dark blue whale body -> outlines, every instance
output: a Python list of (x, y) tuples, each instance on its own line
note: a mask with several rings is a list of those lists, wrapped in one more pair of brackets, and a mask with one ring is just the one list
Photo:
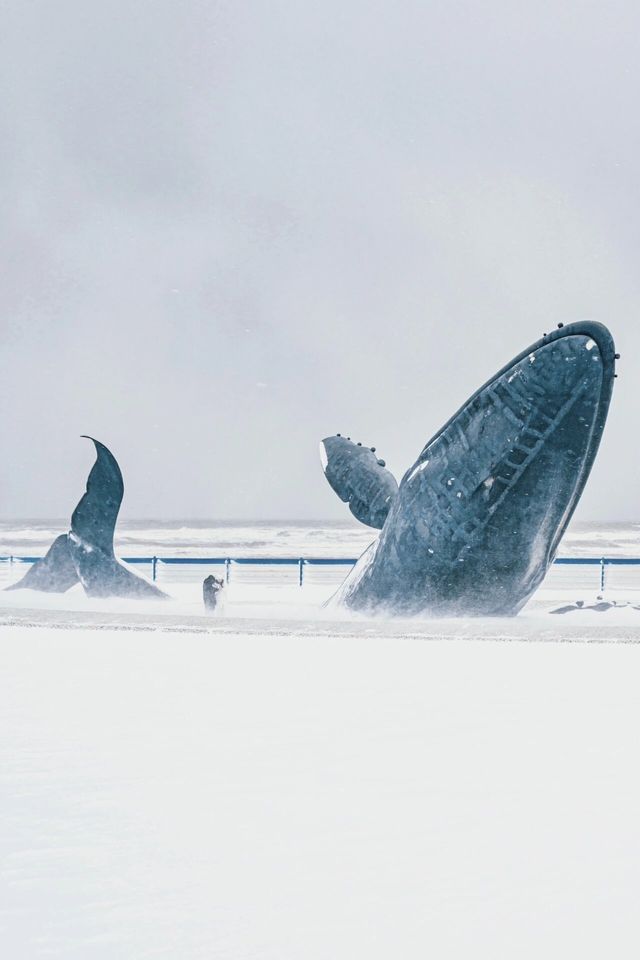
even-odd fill
[(116, 558), (113, 544), (115, 527), (124, 492), (123, 478), (117, 461), (108, 448), (94, 438), (86, 438), (92, 440), (96, 448), (97, 458), (87, 480), (86, 491), (74, 511), (68, 536), (70, 552), (80, 581), (88, 595), (94, 597), (121, 597), (142, 598), (167, 596), (157, 586), (132, 571)]
[(116, 459), (106, 446), (91, 437), (96, 448), (97, 458), (89, 474), (85, 493), (73, 512), (70, 532), (57, 537), (45, 557), (37, 561), (20, 581), (6, 589), (28, 589), (64, 593), (79, 581), (88, 595), (94, 597), (163, 598), (167, 595), (155, 585), (132, 571), (116, 558), (113, 543), (115, 527), (124, 492), (123, 478)]
[(75, 565), (71, 556), (67, 534), (61, 534), (55, 540), (44, 557), (32, 564), (22, 578), (17, 582), (6, 587), (7, 591), (22, 589), (28, 589), (51, 593), (64, 593), (78, 582), (78, 576)]
[(616, 352), (609, 330), (599, 323), (581, 322), (559, 328), (524, 351), (479, 389), (428, 443), (403, 478), (378, 538), (366, 551), (332, 600), (358, 611), (405, 615), (516, 615), (542, 582), (588, 478), (601, 439), (612, 392)]
[(342, 501), (348, 503), (351, 513), (364, 524), (378, 529), (382, 528), (398, 490), (397, 482), (382, 460), (375, 456), (375, 448), (369, 448), (353, 442), (348, 438), (338, 435), (321, 440), (320, 452), (327, 480)]

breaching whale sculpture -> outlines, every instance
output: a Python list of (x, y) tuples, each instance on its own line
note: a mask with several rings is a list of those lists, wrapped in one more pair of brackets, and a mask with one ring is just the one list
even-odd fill
[(46, 556), (36, 562), (20, 581), (6, 589), (33, 589), (48, 592), (65, 592), (79, 581), (90, 597), (163, 598), (168, 596), (155, 585), (132, 571), (116, 558), (113, 545), (114, 531), (124, 492), (123, 478), (117, 461), (107, 447), (95, 439), (88, 437), (95, 444), (97, 459), (89, 474), (85, 493), (73, 512), (70, 532), (57, 537)]
[[(601, 439), (611, 397), (616, 355), (611, 333), (600, 323), (582, 322), (560, 327), (518, 355), (475, 393), (427, 444), (401, 481), (377, 541), (367, 549), (331, 601), (358, 611), (405, 615), (515, 615), (541, 584), (585, 485)], [(373, 489), (369, 494), (371, 505), (377, 499)]]

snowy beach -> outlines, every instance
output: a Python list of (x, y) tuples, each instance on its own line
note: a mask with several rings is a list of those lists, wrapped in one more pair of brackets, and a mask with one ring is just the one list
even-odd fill
[(640, 877), (639, 781), (635, 759), (640, 706), (637, 690), (639, 645), (487, 643), (371, 633), (224, 631), (216, 634), (4, 628), (0, 629), (3, 657), (0, 739), (3, 810), (0, 924), (4, 948), (13, 960), (56, 957), (72, 960), (131, 958), (318, 958), (457, 957), (634, 956), (640, 943), (635, 896)]
[[(28, 593), (2, 594), (0, 740), (3, 808), (0, 927), (11, 960), (121, 958), (335, 958), (510, 957), (634, 955), (640, 943), (634, 893), (640, 878), (640, 833), (636, 826), (640, 789), (634, 754), (640, 707), (635, 678), (640, 667), (640, 630), (633, 610), (552, 618), (541, 603), (511, 620), (385, 621), (336, 616), (318, 609), (330, 586), (237, 582), (221, 617), (203, 617), (197, 581), (171, 584), (177, 599), (151, 607), (123, 601), (90, 601), (76, 590), (61, 598)], [(124, 525), (119, 549), (208, 551), (302, 552), (303, 548), (347, 554), (371, 535), (352, 525), (261, 525), (204, 529), (187, 544), (189, 526)], [(636, 524), (574, 530), (562, 548), (632, 552)], [(5, 548), (22, 549), (27, 539), (42, 553), (54, 528), (10, 530), (5, 526)]]

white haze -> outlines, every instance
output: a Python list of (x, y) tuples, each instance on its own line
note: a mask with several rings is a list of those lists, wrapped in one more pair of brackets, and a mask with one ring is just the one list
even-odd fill
[(258, 0), (231, 3), (112, 0), (107, 4), (6, 0), (0, 32), (1, 212), (0, 515), (65, 518), (80, 495), (93, 452), (80, 433), (94, 434), (112, 447), (125, 470), (127, 516), (208, 517), (345, 516), (319, 471), (317, 440), (337, 430), (377, 446), (398, 476), (456, 407), (505, 361), (558, 322), (592, 317), (610, 325), (623, 356), (605, 439), (578, 516), (584, 520), (637, 518), (639, 392), (638, 113), (640, 11), (635, 3), (469, 3)]

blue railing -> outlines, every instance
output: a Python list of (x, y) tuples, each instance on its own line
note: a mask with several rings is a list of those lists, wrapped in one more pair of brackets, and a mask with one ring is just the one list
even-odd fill
[[(298, 568), (298, 585), (303, 586), (305, 568), (313, 566), (352, 566), (357, 562), (357, 558), (266, 557), (159, 557), (154, 555), (121, 558), (128, 564), (146, 564), (151, 566), (151, 574), (154, 581), (158, 579), (158, 565), (201, 566), (223, 566), (225, 570), (225, 581), (230, 582), (232, 566), (292, 566)], [(601, 591), (605, 588), (607, 568), (619, 566), (640, 566), (640, 557), (627, 558), (595, 557), (561, 557), (554, 560), (554, 565), (589, 566), (599, 566), (599, 583)], [(41, 557), (8, 555), (0, 557), (0, 563), (34, 563)]]
[[(303, 586), (305, 566), (354, 566), (358, 558), (293, 558), (281, 557), (271, 558), (249, 557), (160, 557), (152, 556), (122, 557), (123, 561), (128, 564), (144, 564), (151, 565), (152, 578), (155, 582), (158, 577), (158, 565), (182, 565), (225, 566), (225, 580), (229, 584), (232, 565), (281, 566), (298, 566), (298, 575), (299, 585)], [(9, 555), (0, 557), (0, 563), (34, 563), (41, 557), (33, 556), (25, 556)]]

